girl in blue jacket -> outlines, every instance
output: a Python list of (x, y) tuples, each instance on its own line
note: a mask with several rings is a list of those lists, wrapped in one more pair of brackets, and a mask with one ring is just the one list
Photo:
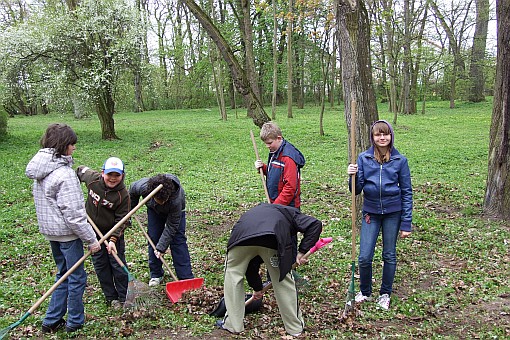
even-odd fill
[[(396, 254), (396, 244), (399, 233), (401, 238), (409, 236), (411, 232), (412, 214), (412, 193), (411, 178), (407, 158), (400, 154), (394, 146), (394, 132), (390, 124), (382, 119), (374, 123), (371, 128), (371, 147), (359, 155), (356, 164), (349, 164), (347, 170), (348, 175), (356, 175), (355, 184), (355, 194), (364, 193), (362, 223), (360, 237), (360, 247), (358, 260), (360, 280), (360, 291), (355, 298), (356, 302), (370, 301), (372, 297), (372, 265), (375, 247), (378, 236), (381, 230), (383, 244), (382, 257), (384, 264), (381, 285), (377, 302), (379, 306), (386, 310), (389, 308), (397, 261)], [(349, 188), (352, 192), (352, 177), (349, 177)]]

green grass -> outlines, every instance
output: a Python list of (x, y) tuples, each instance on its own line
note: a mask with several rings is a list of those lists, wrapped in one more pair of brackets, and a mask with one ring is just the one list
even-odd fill
[[(294, 111), (294, 119), (287, 119), (284, 106), (276, 113), (285, 137), (302, 151), (307, 160), (302, 176), (302, 211), (323, 220), (323, 235), (335, 237), (333, 243), (313, 256), (309, 265), (299, 270), (310, 279), (313, 288), (300, 298), (310, 338), (404, 337), (431, 338), (494, 338), (510, 336), (509, 303), (509, 265), (508, 244), (510, 237), (508, 225), (484, 219), (481, 214), (487, 171), (487, 157), (492, 103), (478, 104), (458, 103), (457, 108), (450, 111), (447, 103), (430, 102), (425, 115), (399, 116), (395, 128), (397, 149), (409, 158), (414, 190), (414, 234), (398, 243), (399, 262), (391, 310), (383, 313), (368, 305), (361, 306), (360, 314), (350, 324), (337, 321), (344, 308), (350, 273), (350, 195), (347, 189), (347, 137), (342, 108), (326, 110), (324, 122), (325, 136), (319, 136), (319, 108), (312, 107)], [(239, 215), (264, 198), (259, 175), (252, 167), (255, 157), (249, 131), (259, 131), (241, 110), (237, 119), (232, 111), (227, 122), (221, 121), (217, 110), (166, 111), (116, 114), (115, 119), (116, 133), (122, 139), (114, 141), (101, 141), (100, 125), (96, 117), (76, 121), (72, 116), (51, 115), (30, 117), (18, 116), (8, 120), (8, 137), (0, 147), (0, 329), (17, 321), (53, 283), (54, 266), (47, 242), (38, 232), (30, 181), (24, 175), (25, 166), (39, 148), (38, 140), (50, 122), (64, 122), (70, 124), (79, 136), (74, 161), (98, 169), (109, 155), (120, 157), (127, 165), (126, 183), (164, 171), (178, 175), (187, 193), (188, 235), (195, 276), (204, 277), (206, 287), (221, 289), (225, 249), (229, 230)], [(85, 298), (88, 321), (82, 336), (98, 338), (128, 336), (135, 338), (150, 337), (162, 331), (168, 336), (207, 337), (212, 332), (214, 320), (207, 315), (207, 306), (180, 304), (170, 305), (163, 294), (161, 309), (134, 317), (107, 310), (91, 264), (88, 260), (89, 284)], [(131, 272), (141, 281), (148, 281), (145, 242), (134, 227), (126, 233), (127, 247), (126, 255)], [(249, 316), (246, 338), (255, 337), (255, 328), (261, 338), (276, 338), (283, 327), (275, 310)], [(46, 300), (31, 318), (10, 332), (14, 338), (40, 336), (40, 326), (47, 304)], [(380, 285), (380, 248), (374, 263), (374, 288)], [(381, 105), (380, 118), (392, 121), (393, 116)], [(268, 151), (257, 137), (259, 152), (264, 160)]]

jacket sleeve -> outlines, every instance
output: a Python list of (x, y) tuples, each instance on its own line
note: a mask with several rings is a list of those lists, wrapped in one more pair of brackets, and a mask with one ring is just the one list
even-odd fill
[(165, 227), (159, 240), (155, 248), (160, 252), (165, 252), (168, 248), (174, 237), (180, 225), (182, 216), (182, 202), (180, 199), (173, 202), (169, 210), (166, 221)]
[(322, 222), (315, 218), (311, 216), (297, 212), (294, 219), (296, 224), (297, 231), (303, 233), (303, 237), (300, 243), (298, 248), (299, 252), (304, 254), (308, 252), (315, 244), (318, 240), (322, 231)]
[[(120, 204), (115, 211), (115, 225), (125, 217), (128, 213), (130, 209), (130, 197), (127, 190), (123, 190), (119, 193), (121, 193), (122, 200)], [(116, 229), (109, 239), (115, 243), (120, 236), (121, 236), (125, 229), (129, 226), (130, 222), (126, 221), (123, 225)]]
[(145, 196), (145, 194), (147, 179), (143, 178), (131, 184), (129, 191), (130, 201), (130, 209), (132, 209), (138, 205), (141, 196)]
[(283, 172), (283, 180), (282, 178), (283, 185), (282, 189), (273, 203), (275, 204), (279, 204), (288, 206), (294, 199), (297, 193), (299, 179), (297, 166), (293, 159), (289, 157), (285, 156), (281, 158), (285, 165)]
[(96, 176), (97, 172), (93, 170), (86, 166), (81, 165), (77, 167), (76, 172), (78, 178), (80, 182), (84, 182), (88, 185), (93, 179), (94, 181), (94, 176)]
[(402, 206), (401, 223), (400, 230), (411, 232), (412, 228), (412, 213), (413, 205), (412, 192), (411, 177), (407, 159), (404, 158), (400, 169), (399, 176), (399, 185), (401, 193)]
[(94, 231), (87, 221), (83, 193), (79, 182), (75, 175), (73, 169), (68, 170), (73, 173), (66, 176), (62, 176), (62, 181), (59, 182), (60, 186), (56, 191), (56, 203), (68, 228), (84, 242), (88, 244), (96, 242), (96, 235)]

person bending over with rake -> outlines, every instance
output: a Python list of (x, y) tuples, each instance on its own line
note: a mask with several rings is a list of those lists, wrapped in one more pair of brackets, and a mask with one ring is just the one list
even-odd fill
[(156, 245), (156, 250), (149, 243), (148, 248), (150, 276), (149, 286), (158, 286), (163, 280), (164, 272), (162, 267), (162, 263), (159, 259), (166, 251), (170, 247), (174, 267), (179, 280), (191, 279), (195, 277), (192, 272), (190, 257), (185, 233), (186, 227), (185, 200), (185, 193), (177, 176), (170, 174), (159, 174), (150, 178), (143, 178), (133, 183), (130, 188), (131, 206), (137, 206), (140, 196), (145, 197), (162, 183), (163, 188), (159, 191), (146, 203), (148, 219), (148, 235)]
[[(244, 285), (244, 277), (249, 267), (253, 265), (254, 259), (261, 258), (273, 280), (274, 292), (286, 332), (292, 336), (298, 336), (304, 331), (304, 321), (299, 307), (296, 286), (291, 270), (294, 263), (303, 264), (307, 262), (305, 255), (316, 243), (322, 231), (322, 223), (314, 217), (301, 213), (299, 209), (278, 204), (261, 203), (243, 214), (233, 228), (228, 243), (224, 279), (224, 294), (226, 309), (225, 317), (216, 323), (218, 327), (233, 333), (239, 333), (244, 331), (245, 296)], [(292, 253), (293, 237), (299, 232), (304, 233), (295, 258)], [(262, 294), (255, 292), (254, 297), (260, 299)]]
[[(86, 209), (87, 213), (103, 235), (108, 233), (120, 220), (126, 216), (130, 209), (129, 194), (124, 183), (125, 174), (123, 161), (116, 157), (110, 157), (104, 162), (101, 173), (84, 166), (79, 166), (76, 171), (80, 181), (86, 183), (88, 195), (86, 203)], [(126, 221), (123, 225), (115, 230), (108, 240), (108, 248), (105, 244), (101, 244), (101, 250), (92, 256), (95, 271), (101, 286), (107, 305), (117, 309), (121, 308), (125, 301), (128, 287), (128, 275), (119, 264), (112, 254), (114, 251), (126, 266), (125, 252), (124, 230), (130, 223)], [(102, 235), (96, 236), (99, 240)]]
[[(372, 145), (369, 149), (359, 155), (356, 164), (349, 164), (347, 170), (348, 175), (355, 175), (355, 194), (364, 193), (362, 222), (360, 234), (360, 248), (358, 260), (360, 281), (360, 290), (355, 297), (355, 301), (359, 303), (372, 300), (372, 265), (375, 247), (379, 232), (381, 232), (383, 244), (382, 257), (384, 262), (381, 285), (377, 304), (385, 310), (389, 309), (393, 283), (395, 275), (397, 262), (396, 251), (396, 244), (399, 233), (401, 238), (409, 236), (411, 232), (412, 214), (412, 192), (410, 171), (406, 157), (400, 154), (394, 146), (394, 132), (390, 124), (382, 119), (372, 124), (370, 137)], [(352, 192), (352, 177), (349, 177), (349, 188)]]
[[(42, 147), (26, 166), (26, 176), (34, 180), (33, 187), (33, 193), (39, 230), (50, 243), (52, 254), (57, 267), (56, 282), (84, 256), (83, 242), (87, 243), (89, 250), (94, 253), (102, 249), (96, 238), (94, 230), (87, 222), (83, 193), (80, 184), (72, 167), (73, 161), (72, 155), (76, 148), (77, 135), (67, 124), (50, 124), (40, 142)], [(42, 324), (42, 333), (54, 333), (65, 326), (66, 332), (74, 332), (83, 327), (85, 320), (83, 297), (87, 280), (87, 274), (82, 263), (54, 290)], [(67, 312), (67, 321), (63, 318)]]

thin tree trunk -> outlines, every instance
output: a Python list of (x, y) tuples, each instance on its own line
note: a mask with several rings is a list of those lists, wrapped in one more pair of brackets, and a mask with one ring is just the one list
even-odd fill
[(475, 32), (474, 32), (470, 66), (470, 78), (471, 86), (468, 101), (477, 102), (485, 101), (484, 91), (485, 79), (483, 64), (485, 57), (486, 43), (488, 31), (489, 11), (489, 0), (475, 0), (477, 13), (476, 18)]
[(272, 88), (272, 115), (271, 113), (272, 121), (276, 119), (277, 90), (278, 88), (278, 61), (277, 52), (278, 54), (277, 43), (278, 26), (277, 17), (277, 1), (273, 0), (273, 44), (272, 48), (273, 54), (273, 72), (272, 83), (273, 81)]
[(293, 22), (293, 0), (289, 0), (288, 4), (289, 6), (288, 22), (287, 27), (287, 75), (288, 73), (287, 80), (287, 118), (293, 118), (292, 106), (293, 98), (293, 77), (292, 48), (292, 44)]

